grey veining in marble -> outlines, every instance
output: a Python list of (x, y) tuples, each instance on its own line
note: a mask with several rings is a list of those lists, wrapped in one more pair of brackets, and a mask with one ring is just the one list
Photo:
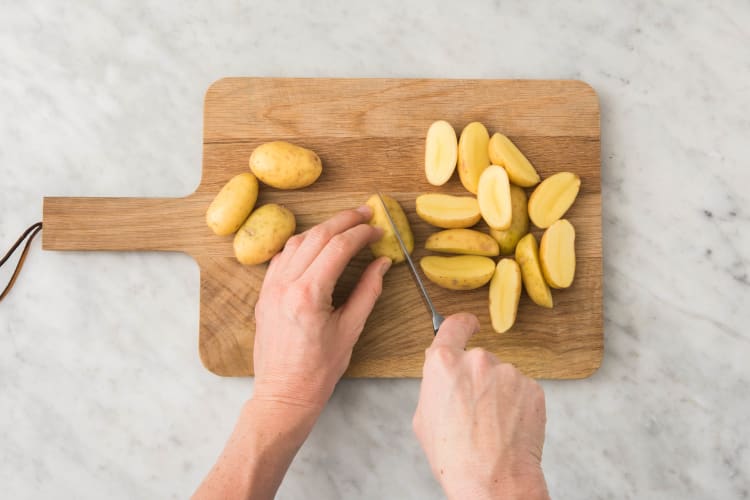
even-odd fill
[[(592, 378), (577, 382), (545, 382), (549, 424), (543, 465), (555, 498), (748, 498), (750, 494), (750, 367), (750, 269), (750, 5), (747, 1), (587, 2), (392, 2), (381, 2), (133, 2), (0, 2), (0, 247), (5, 247), (28, 225), (40, 218), (43, 195), (176, 196), (191, 192), (199, 180), (203, 92), (212, 81), (226, 75), (580, 78), (592, 84), (601, 98), (605, 282), (606, 351), (603, 366)], [(242, 403), (252, 390), (252, 379), (220, 379), (202, 369), (197, 354), (198, 271), (189, 257), (173, 254), (90, 254), (42, 252), (36, 241), (22, 279), (0, 310), (0, 486), (4, 498), (184, 498), (195, 488), (219, 452)], [(417, 380), (343, 381), (280, 489), (279, 498), (433, 498), (441, 496), (410, 428), (418, 391)]]

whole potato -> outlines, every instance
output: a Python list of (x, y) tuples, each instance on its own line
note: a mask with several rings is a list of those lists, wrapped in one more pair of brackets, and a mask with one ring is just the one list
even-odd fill
[(252, 153), (249, 160), (249, 167), (259, 180), (268, 185), (280, 189), (296, 189), (308, 186), (315, 182), (322, 173), (322, 162), (316, 153), (308, 149), (283, 141), (275, 141), (260, 145)]
[(515, 185), (510, 184), (510, 193), (512, 209), (511, 222), (510, 227), (505, 230), (499, 230), (490, 228), (490, 235), (498, 242), (501, 255), (512, 255), (519, 240), (528, 233), (529, 225), (529, 220), (527, 208), (527, 196), (523, 189)]
[(296, 221), (293, 213), (284, 207), (276, 204), (266, 204), (256, 209), (247, 219), (235, 236), (233, 245), (236, 258), (240, 263), (248, 265), (260, 264), (269, 260), (282, 249), (286, 242), (296, 229)]
[(215, 234), (222, 236), (234, 233), (243, 223), (252, 211), (258, 196), (258, 181), (252, 173), (244, 173), (235, 176), (224, 185), (211, 203), (206, 213), (206, 222)]
[[(376, 242), (370, 245), (370, 249), (375, 257), (387, 256), (395, 263), (405, 262), (405, 258), (401, 249), (399, 243), (385, 212), (383, 205), (377, 194), (373, 194), (366, 203), (373, 210), (373, 215), (370, 221), (371, 225), (379, 227), (383, 230), (383, 237)], [(382, 195), (383, 199), (396, 226), (407, 250), (410, 255), (414, 247), (414, 238), (407, 218), (398, 202), (392, 198), (386, 195)]]

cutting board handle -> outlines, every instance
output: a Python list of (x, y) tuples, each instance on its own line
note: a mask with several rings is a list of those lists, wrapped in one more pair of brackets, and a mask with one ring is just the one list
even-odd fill
[[(195, 245), (189, 241), (191, 233), (195, 237), (194, 227), (202, 222), (202, 216), (196, 220), (194, 203), (189, 202), (191, 197), (181, 198), (106, 198), (84, 197), (45, 197), (43, 201), (43, 248), (49, 250), (133, 250), (188, 251)], [(208, 230), (203, 223), (203, 229)]]

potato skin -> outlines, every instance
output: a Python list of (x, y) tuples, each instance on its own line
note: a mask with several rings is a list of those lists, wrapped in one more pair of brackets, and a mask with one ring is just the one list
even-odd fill
[(521, 271), (523, 283), (527, 293), (533, 302), (542, 307), (553, 308), (553, 300), (550, 289), (543, 276), (540, 264), (538, 246), (536, 239), (532, 232), (522, 238), (518, 243), (515, 250), (515, 260), (519, 264)]
[(533, 166), (526, 157), (508, 137), (500, 133), (495, 133), (491, 138), (489, 142), (489, 155), (490, 161), (494, 164), (502, 166), (506, 169), (510, 181), (514, 184), (523, 187), (530, 187), (539, 183), (541, 179)]
[(506, 230), (498, 230), (490, 228), (490, 234), (499, 244), (501, 255), (512, 255), (519, 240), (528, 233), (529, 227), (529, 220), (527, 206), (527, 197), (525, 191), (521, 188), (511, 184), (510, 189), (512, 211), (511, 226)]
[(470, 229), (447, 229), (433, 234), (428, 237), (425, 243), (425, 249), (434, 251), (457, 254), (487, 256), (491, 257), (499, 255), (499, 247), (496, 241), (490, 236), (482, 232)]
[(322, 172), (322, 163), (317, 154), (311, 150), (283, 141), (275, 141), (260, 145), (252, 153), (249, 160), (249, 168), (261, 182), (276, 188), (285, 190), (302, 188), (310, 185), (318, 179)]
[(489, 140), (489, 135), (485, 126), (479, 122), (471, 122), (462, 131), (459, 139), (458, 148), (457, 168), (461, 182), (466, 189), (473, 194), (477, 194), (479, 178), (484, 169), (490, 165), (488, 148)]
[[(374, 226), (380, 227), (383, 231), (383, 237), (376, 242), (370, 245), (370, 249), (375, 257), (387, 256), (395, 263), (405, 262), (405, 258), (378, 195), (374, 194), (368, 199), (366, 203), (373, 211), (373, 215), (369, 223)], [(407, 218), (402, 208), (396, 200), (386, 195), (382, 195), (383, 199), (396, 226), (407, 250), (411, 254), (414, 247), (414, 239), (412, 231)]]
[(206, 223), (215, 234), (221, 236), (232, 234), (237, 231), (252, 211), (258, 196), (258, 182), (255, 176), (249, 172), (234, 176), (222, 188), (211, 203), (206, 213)]
[(449, 257), (437, 256), (425, 256), (420, 261), (420, 265), (426, 277), (435, 284), (444, 288), (454, 290), (469, 290), (482, 287), (490, 281), (495, 271), (495, 263), (490, 257), (467, 255)]
[(296, 221), (293, 213), (284, 207), (276, 204), (266, 204), (256, 209), (247, 219), (235, 236), (233, 245), (236, 258), (241, 263), (247, 265), (261, 264), (268, 261), (281, 250), (286, 242), (296, 229)]

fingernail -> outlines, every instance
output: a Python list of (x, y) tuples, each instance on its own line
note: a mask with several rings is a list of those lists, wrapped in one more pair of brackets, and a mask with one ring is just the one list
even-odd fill
[(354, 210), (356, 211), (365, 217), (369, 220), (372, 216), (372, 210), (370, 206), (366, 205), (363, 205), (359, 207)]
[(384, 257), (383, 259), (383, 263), (381, 264), (379, 272), (380, 272), (381, 276), (384, 276), (390, 268), (392, 264), (392, 260), (388, 257)]

